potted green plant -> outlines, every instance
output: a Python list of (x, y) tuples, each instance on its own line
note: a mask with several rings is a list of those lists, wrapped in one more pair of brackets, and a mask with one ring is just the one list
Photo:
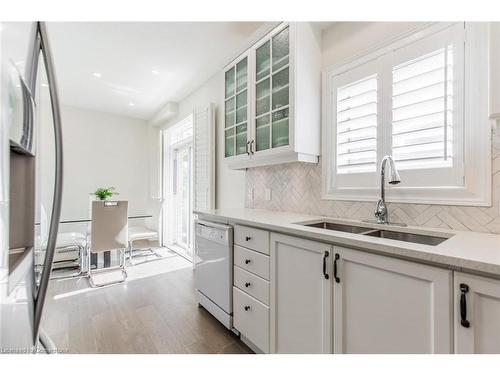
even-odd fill
[(99, 200), (106, 200), (110, 198), (115, 195), (119, 195), (118, 191), (117, 193), (115, 187), (110, 187), (108, 188), (97, 188), (95, 192), (90, 194), (96, 195), (94, 196)]

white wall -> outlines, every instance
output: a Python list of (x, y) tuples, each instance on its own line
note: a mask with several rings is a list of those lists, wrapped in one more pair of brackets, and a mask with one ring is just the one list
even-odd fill
[(215, 104), (216, 108), (215, 119), (216, 117), (216, 208), (239, 208), (244, 206), (245, 196), (245, 172), (232, 170), (228, 168), (224, 160), (224, 130), (223, 117), (224, 106), (223, 102), (224, 78), (222, 69), (194, 92), (179, 103), (179, 112), (174, 118), (170, 119), (166, 125), (167, 127), (183, 119), (193, 112), (194, 108), (207, 106), (211, 102)]
[[(98, 187), (107, 187), (114, 186), (120, 194), (117, 198), (129, 201), (129, 214), (140, 214), (150, 212), (149, 147), (148, 126), (145, 121), (84, 109), (62, 105), (62, 115), (64, 150), (64, 179), (62, 213), (62, 220), (77, 219), (88, 215), (90, 195)], [(51, 209), (54, 167), (53, 140), (50, 107), (43, 101), (40, 105), (41, 118), (40, 129), (40, 179), (42, 202), (48, 213)]]

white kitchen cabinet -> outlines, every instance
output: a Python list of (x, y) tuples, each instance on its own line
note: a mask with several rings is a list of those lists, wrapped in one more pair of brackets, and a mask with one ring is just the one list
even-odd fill
[(331, 353), (332, 345), (331, 324), (332, 314), (332, 287), (330, 271), (332, 246), (325, 244), (280, 234), (271, 233), (271, 261), (270, 336), (270, 353)]
[(334, 299), (333, 305), (334, 335), (334, 353), (452, 353), (452, 272), (444, 269), (335, 246), (332, 256), (334, 263)]
[(460, 354), (485, 353), (493, 353), (500, 354), (500, 280), (492, 279), (459, 272), (455, 272), (454, 280), (455, 310), (455, 352)]
[[(235, 169), (297, 161), (317, 163), (320, 150), (320, 89), (321, 45), (320, 30), (310, 23), (304, 22), (282, 24), (259, 41), (225, 69), (225, 154), (229, 167)], [(244, 60), (248, 75), (246, 79), (240, 78), (248, 87), (241, 85), (238, 89), (238, 67)], [(242, 113), (239, 118), (238, 111)]]

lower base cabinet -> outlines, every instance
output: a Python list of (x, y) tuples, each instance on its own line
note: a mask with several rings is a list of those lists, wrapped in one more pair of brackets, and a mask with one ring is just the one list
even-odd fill
[(500, 354), (500, 280), (492, 279), (463, 273), (459, 272), (455, 272), (454, 282), (455, 306), (455, 352), (461, 354), (470, 354), (475, 353), (488, 354)]
[(332, 353), (332, 340), (331, 334), (332, 288), (330, 270), (332, 265), (331, 258), (332, 246), (325, 244), (284, 235), (271, 233), (270, 269), (271, 294), (270, 303), (270, 353)]
[(333, 319), (334, 345), (335, 353), (453, 353), (452, 318), (452, 300), (451, 289), (453, 277), (451, 271), (434, 267), (340, 247), (335, 247), (333, 256), (338, 279), (334, 283)]
[(267, 353), (365, 353), (369, 354), (382, 353), (390, 354), (405, 353), (500, 353), (500, 280), (473, 275), (357, 250), (332, 245), (277, 233), (270, 233), (270, 256), (235, 245), (235, 275), (233, 293), (234, 327), (260, 351)]

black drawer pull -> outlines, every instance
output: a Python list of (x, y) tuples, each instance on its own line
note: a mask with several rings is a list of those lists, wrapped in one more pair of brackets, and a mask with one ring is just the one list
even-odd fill
[(252, 284), (250, 282), (246, 282), (245, 284), (245, 288), (246, 286), (247, 288)]
[(323, 261), (323, 274), (325, 279), (329, 279), (329, 275), (326, 271), (326, 261), (329, 256), (329, 252), (327, 251), (324, 252)]
[(245, 264), (249, 264), (251, 261), (251, 259), (245, 259)]
[(246, 311), (250, 310), (251, 307), (247, 305), (248, 306), (244, 306), (244, 310)]
[(251, 239), (251, 237), (250, 236), (246, 236), (245, 239), (246, 241), (250, 241)]
[(461, 283), (459, 287), (460, 289), (461, 294), (460, 299), (460, 306), (461, 324), (463, 327), (468, 328), (470, 327), (470, 323), (467, 319), (467, 311), (466, 296), (467, 292), (468, 294), (469, 288), (467, 284)]
[(340, 257), (338, 253), (336, 253), (334, 259), (334, 278), (337, 283), (340, 283), (340, 278), (338, 276), (337, 265), (337, 261)]

